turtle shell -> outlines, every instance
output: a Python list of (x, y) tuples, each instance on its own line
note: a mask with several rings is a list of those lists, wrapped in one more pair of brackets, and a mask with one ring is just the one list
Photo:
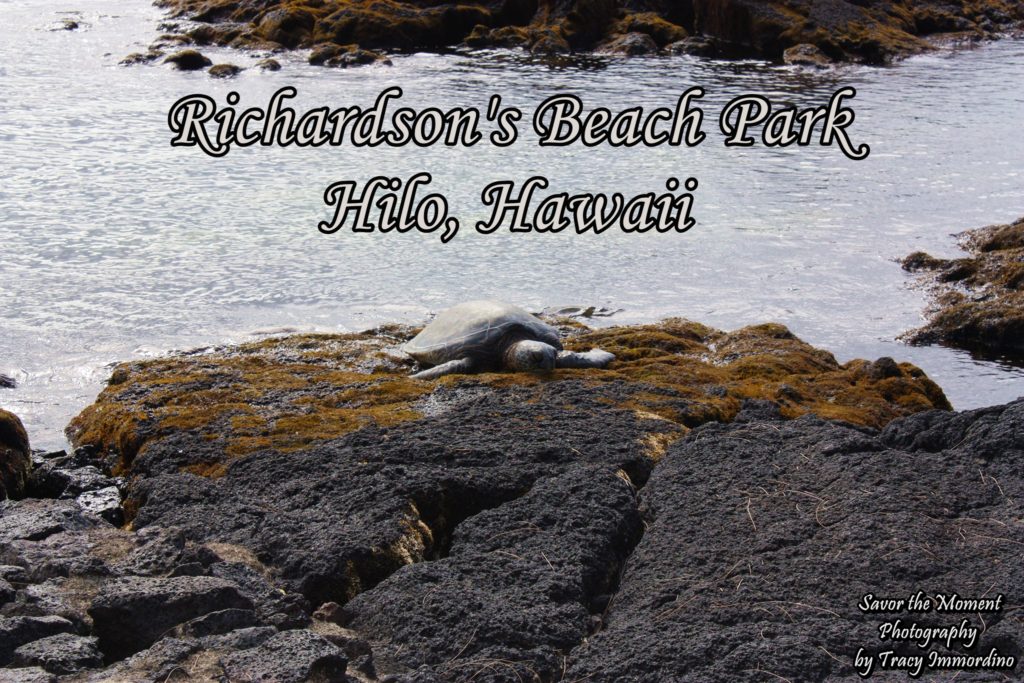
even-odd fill
[(558, 330), (522, 309), (513, 305), (491, 301), (470, 301), (443, 311), (415, 337), (404, 346), (405, 352), (424, 365), (433, 366), (460, 358), (469, 357), (486, 362), (494, 362), (503, 350), (506, 342), (510, 338), (538, 340), (558, 349), (562, 349)]

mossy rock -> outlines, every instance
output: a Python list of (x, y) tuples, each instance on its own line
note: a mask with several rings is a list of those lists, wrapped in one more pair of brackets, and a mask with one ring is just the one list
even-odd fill
[(931, 290), (933, 301), (927, 325), (907, 334), (908, 340), (917, 343), (943, 343), (967, 349), (1018, 355), (1024, 354), (1024, 217), (1012, 224), (992, 226), (962, 233), (958, 237), (959, 245), (970, 253), (970, 257), (950, 260), (935, 258), (922, 252), (915, 252), (902, 261), (903, 268), (911, 272), (922, 272), (921, 281)]
[(239, 74), (243, 69), (237, 65), (226, 63), (212, 66), (208, 71), (208, 76), (215, 78), (231, 78)]
[(343, 44), (357, 43), (366, 48), (392, 48), (407, 49), (425, 47), (441, 47), (461, 43), (478, 24), (491, 24), (491, 14), (486, 8), (475, 5), (448, 5), (420, 7), (392, 0), (375, 0), (371, 2), (355, 2), (342, 4), (333, 12), (318, 21), (313, 36), (313, 41)]
[(933, 48), (922, 36), (954, 30), (962, 35), (993, 36), (1024, 20), (1024, 5), (1002, 0), (972, 0), (952, 5), (941, 0), (882, 2), (787, 0), (695, 0), (691, 3), (674, 3), (658, 0), (556, 0), (547, 4), (531, 0), (483, 0), (475, 2), (414, 2), (403, 0), (320, 0), (252, 3), (235, 0), (168, 0), (171, 12), (211, 26), (192, 28), (184, 40), (262, 49), (269, 45), (303, 49), (320, 42), (355, 43), (370, 49), (436, 49), (464, 43), (474, 46), (532, 47), (536, 53), (592, 50), (617, 35), (645, 33), (661, 47), (679, 43), (692, 33), (712, 38), (719, 54), (781, 59), (785, 50), (802, 43), (815, 46), (831, 59), (878, 63)]
[[(357, 334), (299, 335), (118, 365), (100, 397), (73, 420), (68, 433), (74, 444), (89, 446), (129, 483), (124, 511), (132, 528), (172, 525), (196, 541), (240, 544), (251, 550), (288, 590), (301, 592), (314, 604), (349, 601), (403, 566), (444, 555), (457, 526), (484, 511), (570, 480), (586, 491), (591, 485), (641, 487), (673, 442), (700, 424), (731, 421), (756, 399), (785, 419), (811, 413), (873, 428), (921, 410), (949, 407), (940, 389), (916, 367), (887, 359), (839, 364), (830, 353), (807, 345), (780, 324), (762, 324), (727, 333), (679, 318), (655, 324), (594, 329), (572, 321), (553, 319), (568, 349), (605, 348), (618, 356), (608, 369), (447, 376), (435, 381), (411, 379), (415, 364), (400, 349), (418, 330), (396, 324)], [(540, 516), (558, 516), (558, 512), (529, 508)]]
[(839, 364), (831, 354), (802, 342), (781, 325), (763, 324), (727, 333), (677, 318), (656, 324), (592, 329), (580, 325), (566, 326), (568, 349), (605, 348), (618, 356), (607, 371), (560, 370), (547, 374), (500, 373), (447, 377), (434, 383), (408, 378), (414, 364), (399, 348), (416, 333), (411, 327), (391, 326), (357, 334), (287, 336), (203, 353), (190, 353), (118, 365), (100, 398), (72, 421), (68, 433), (76, 445), (91, 445), (115, 458), (118, 473), (131, 474), (133, 461), (152, 444), (186, 431), (207, 444), (202, 458), (180, 466), (203, 475), (222, 475), (232, 460), (266, 449), (292, 453), (366, 427), (385, 427), (423, 418), (425, 403), (439, 391), (479, 388), (498, 393), (526, 386), (542, 400), (546, 386), (576, 380), (595, 388), (615, 384), (615, 406), (644, 412), (687, 428), (711, 421), (730, 421), (746, 398), (778, 400), (785, 417), (808, 413), (881, 428), (891, 419), (920, 410), (950, 407), (940, 389), (914, 366), (900, 363), (898, 375), (881, 382), (870, 374), (866, 360)]
[(616, 36), (599, 47), (598, 51), (602, 53), (630, 56), (652, 55), (658, 53), (658, 45), (647, 33), (632, 32)]
[(469, 47), (482, 48), (503, 48), (528, 47), (534, 40), (532, 32), (528, 27), (509, 26), (494, 28), (481, 24), (476, 25), (464, 41)]
[(316, 16), (311, 9), (304, 7), (286, 7), (273, 8), (261, 16), (256, 23), (258, 34), (264, 39), (278, 43), (288, 48), (294, 48), (307, 43), (311, 38), (316, 22)]
[(31, 454), (28, 436), (20, 419), (13, 413), (0, 408), (0, 499), (19, 498), (23, 495), (31, 468)]
[(663, 18), (653, 12), (643, 12), (628, 15), (624, 18), (618, 21), (613, 29), (614, 34), (642, 33), (651, 37), (660, 48), (670, 44), (686, 39), (689, 35), (686, 29)]
[(212, 61), (207, 57), (196, 50), (192, 49), (187, 49), (175, 53), (167, 57), (163, 62), (173, 64), (178, 70), (189, 71), (200, 70), (211, 65)]

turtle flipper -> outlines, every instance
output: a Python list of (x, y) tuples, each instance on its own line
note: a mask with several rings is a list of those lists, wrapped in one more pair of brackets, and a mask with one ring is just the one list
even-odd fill
[(474, 364), (471, 358), (467, 357), (449, 361), (411, 375), (412, 378), (419, 379), (433, 379), (450, 374), (467, 374), (475, 372)]
[(616, 357), (612, 353), (598, 349), (592, 349), (587, 352), (579, 352), (563, 351), (558, 354), (556, 361), (556, 368), (604, 368)]

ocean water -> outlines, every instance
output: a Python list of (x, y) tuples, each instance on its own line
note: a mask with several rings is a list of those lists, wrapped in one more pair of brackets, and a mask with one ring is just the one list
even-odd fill
[[(246, 339), (270, 330), (355, 330), (386, 321), (422, 321), (432, 312), (469, 298), (496, 297), (534, 309), (573, 305), (602, 306), (620, 311), (597, 324), (633, 323), (682, 316), (727, 329), (771, 319), (845, 360), (886, 355), (916, 363), (941, 384), (958, 409), (1000, 403), (1024, 394), (1024, 370), (1004, 360), (975, 358), (961, 350), (903, 345), (897, 336), (921, 323), (926, 300), (895, 260), (918, 248), (942, 256), (956, 255), (952, 233), (1024, 216), (1024, 41), (1005, 40), (972, 49), (917, 57), (888, 68), (852, 66), (821, 72), (779, 67), (756, 61), (722, 62), (691, 58), (536, 60), (515, 52), (396, 56), (391, 65), (337, 71), (307, 66), (301, 54), (277, 56), (285, 68), (273, 74), (250, 68), (226, 82), (160, 65), (118, 66), (120, 59), (155, 40), (164, 14), (145, 0), (0, 1), (0, 371), (18, 379), (19, 389), (0, 391), (0, 406), (22, 415), (36, 447), (61, 447), (65, 423), (96, 396), (115, 361)], [(382, 89), (399, 84), (405, 106), (486, 106), (492, 93), (524, 111), (520, 140), (511, 147), (246, 148), (217, 159), (170, 143), (167, 112), (179, 97), (203, 92), (222, 104), (230, 90), (239, 93), (242, 107), (262, 104), (286, 84), (297, 88), (296, 108), (368, 106)], [(493, 180), (524, 181), (534, 174), (548, 177), (551, 192), (662, 192), (667, 177), (699, 179), (692, 210), (697, 226), (684, 234), (476, 234), (469, 226), (489, 216), (479, 192)], [(684, 89), (703, 86), (708, 140), (696, 147), (541, 148), (527, 119), (540, 101), (559, 92), (575, 93), (587, 107), (672, 106)], [(385, 174), (405, 179), (423, 170), (433, 174), (429, 191), (444, 193), (463, 227), (448, 245), (431, 234), (320, 234), (316, 225), (333, 215), (322, 194), (330, 183)], [(740, 94), (755, 93), (798, 107), (819, 106), (844, 85), (857, 88), (851, 137), (872, 147), (867, 160), (851, 162), (835, 147), (725, 148), (715, 123), (723, 104)], [(203, 50), (215, 60), (251, 67), (261, 56), (213, 48)], [(53, 30), (67, 17), (80, 22), (78, 31)]]

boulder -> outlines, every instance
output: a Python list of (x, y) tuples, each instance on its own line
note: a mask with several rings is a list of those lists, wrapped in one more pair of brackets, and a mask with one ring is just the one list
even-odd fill
[(309, 629), (336, 645), (343, 651), (350, 662), (362, 658), (372, 658), (372, 648), (370, 643), (353, 630), (342, 627), (335, 623), (321, 620), (314, 623)]
[(38, 583), (29, 584), (19, 592), (18, 601), (9, 606), (9, 613), (18, 615), (59, 617), (73, 623), (76, 632), (84, 634), (91, 631), (92, 621), (87, 612), (88, 606), (107, 577), (93, 574), (77, 576), (57, 576)]
[(615, 24), (612, 33), (619, 34), (639, 33), (649, 35), (659, 46), (663, 46), (681, 41), (687, 38), (688, 34), (685, 28), (666, 19), (653, 12), (631, 13)]
[(190, 43), (197, 45), (229, 45), (242, 34), (242, 28), (229, 24), (217, 26), (207, 24), (188, 30), (185, 34)]
[(21, 646), (14, 652), (13, 663), (15, 667), (38, 666), (50, 673), (60, 675), (70, 675), (85, 669), (101, 667), (104, 659), (96, 646), (96, 639), (67, 633), (62, 633), (43, 638)]
[(970, 253), (967, 258), (947, 260), (935, 258), (921, 252), (915, 252), (903, 260), (902, 267), (909, 272), (922, 272), (919, 281), (931, 290), (934, 301), (927, 325), (906, 335), (913, 343), (941, 343), (971, 350), (1019, 355), (1024, 349), (1024, 217), (1013, 223), (966, 231), (957, 235), (960, 246)]
[(673, 42), (665, 46), (665, 51), (669, 54), (682, 55), (682, 54), (706, 57), (719, 57), (721, 52), (718, 42), (706, 36), (692, 36), (678, 41)]
[(344, 52), (333, 59), (328, 60), (324, 65), (344, 68), (372, 64), (378, 62), (390, 64), (391, 62), (378, 53), (357, 48), (357, 49)]
[(814, 45), (804, 43), (786, 49), (783, 53), (783, 62), (789, 65), (802, 66), (807, 66), (819, 68), (825, 68), (831, 65), (832, 61), (821, 49)]
[(329, 13), (317, 21), (313, 35), (314, 42), (331, 42), (341, 45), (355, 44), (372, 49), (438, 48), (459, 43), (479, 24), (491, 25), (492, 15), (489, 9), (478, 4), (416, 5), (395, 0), (377, 0), (373, 2), (336, 3), (325, 6)]
[(84, 511), (98, 516), (115, 525), (120, 525), (124, 521), (120, 490), (116, 485), (85, 492), (76, 497), (76, 501)]
[(329, 683), (347, 683), (346, 671), (347, 659), (340, 649), (322, 637), (306, 630), (290, 630), (279, 633), (258, 646), (228, 655), (221, 660), (226, 676), (231, 680), (261, 680), (279, 683), (302, 683), (313, 680)]
[(205, 648), (222, 651), (227, 650), (246, 650), (262, 644), (279, 632), (272, 626), (253, 626), (234, 630), (221, 634), (212, 634), (199, 638), (199, 643)]
[(243, 609), (231, 608), (208, 613), (179, 625), (173, 631), (174, 637), (187, 638), (200, 638), (205, 636), (225, 634), (239, 629), (248, 628), (256, 625), (256, 612), (250, 609)]
[(194, 639), (185, 640), (172, 637), (164, 637), (148, 648), (120, 661), (114, 662), (105, 668), (86, 673), (79, 674), (76, 680), (86, 683), (132, 682), (145, 681), (154, 683), (172, 681), (184, 671), (188, 671), (191, 680), (202, 681), (213, 681), (223, 674), (223, 670), (216, 666), (216, 655), (210, 656), (199, 641)]
[(83, 493), (117, 486), (120, 480), (106, 475), (93, 465), (80, 465), (76, 455), (67, 455), (62, 452), (48, 454), (34, 467), (29, 482), (28, 493), (34, 497), (47, 498), (75, 498)]
[(10, 617), (0, 616), (0, 666), (9, 665), (13, 660), (15, 651), (22, 646), (37, 640), (62, 633), (67, 634), (73, 633), (75, 629), (73, 624), (66, 619), (55, 616), (22, 616)]
[(32, 466), (30, 445), (27, 434), (19, 418), (8, 411), (0, 409), (0, 500), (7, 498), (18, 498), (23, 495)]
[(107, 562), (129, 552), (133, 544), (129, 533), (105, 524), (88, 530), (79, 530), (56, 533), (38, 541), (17, 541), (7, 546), (7, 559), (24, 565), (30, 581), (41, 582), (54, 577), (95, 576), (105, 576), (113, 573)]
[(329, 43), (316, 46), (311, 52), (308, 59), (310, 64), (344, 68), (388, 61), (381, 54), (368, 50), (362, 49), (354, 45), (340, 45)]
[(189, 71), (200, 70), (212, 65), (212, 61), (198, 51), (193, 49), (186, 49), (172, 54), (164, 59), (164, 63), (169, 63), (174, 65), (178, 70)]
[(569, 43), (560, 31), (552, 30), (538, 32), (529, 47), (531, 53), (545, 55), (562, 55), (571, 53), (572, 49)]
[(38, 667), (22, 667), (24, 668), (9, 669), (3, 670), (4, 679), (5, 683), (56, 683), (58, 679), (55, 675), (48, 672)]
[(4, 564), (0, 566), (0, 578), (13, 584), (18, 585), (22, 585), (28, 582), (28, 573), (23, 566)]
[(174, 574), (179, 567), (197, 565), (204, 568), (200, 573), (205, 573), (205, 567), (220, 560), (218, 556), (211, 550), (189, 540), (181, 529), (173, 527), (153, 527), (140, 530), (132, 536), (134, 547), (123, 557), (118, 560), (115, 567), (119, 573), (147, 576), (163, 576)]
[(208, 71), (208, 76), (215, 78), (230, 78), (235, 76), (240, 73), (243, 69), (237, 65), (224, 63), (226, 64), (218, 64), (210, 67)]
[(302, 628), (309, 624), (311, 608), (305, 597), (298, 593), (288, 593), (270, 583), (266, 577), (267, 569), (256, 563), (247, 564), (239, 562), (218, 562), (211, 565), (208, 570), (210, 575), (232, 581), (246, 597), (254, 603), (259, 621), (281, 629)]
[(305, 43), (310, 39), (317, 19), (309, 9), (300, 7), (282, 7), (272, 9), (261, 16), (255, 23), (258, 34), (264, 39), (278, 43), (287, 48), (294, 48)]
[(632, 32), (617, 37), (599, 47), (598, 51), (604, 53), (632, 56), (657, 54), (658, 46), (650, 36), (644, 33)]
[(263, 71), (278, 71), (282, 68), (280, 63), (275, 59), (271, 58), (267, 58), (256, 63), (256, 67)]
[(144, 53), (135, 52), (127, 55), (119, 61), (119, 65), (124, 66), (128, 66), (151, 63), (166, 54), (160, 50), (151, 50)]
[(0, 527), (0, 552), (10, 544), (19, 541), (40, 541), (57, 533), (85, 530), (108, 525), (100, 518), (86, 512), (73, 500), (27, 499), (19, 501), (0, 501), (0, 519), (3, 523)]
[(244, 597), (233, 583), (213, 577), (181, 577), (173, 578), (123, 577), (107, 581), (93, 600), (88, 612), (93, 621), (95, 634), (99, 639), (100, 649), (110, 658), (119, 659), (146, 648), (175, 626), (212, 612), (234, 608), (248, 610), (253, 608), (251, 601)]

